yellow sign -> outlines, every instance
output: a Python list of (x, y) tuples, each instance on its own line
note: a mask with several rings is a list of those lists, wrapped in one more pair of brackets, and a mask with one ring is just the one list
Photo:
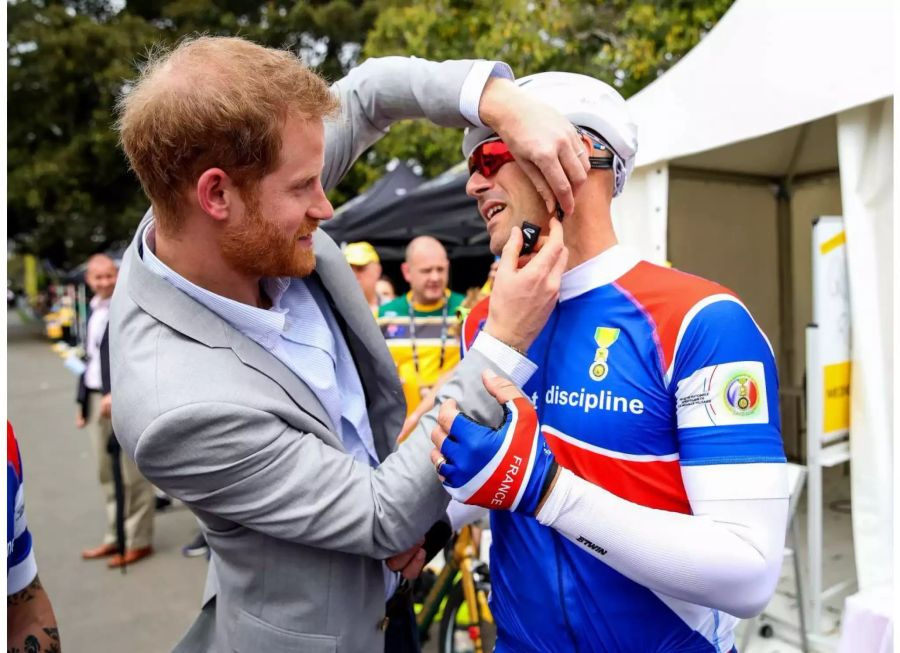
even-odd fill
[(824, 426), (823, 433), (826, 434), (849, 429), (850, 423), (850, 389), (851, 363), (848, 361), (824, 366)]
[(33, 255), (28, 254), (23, 257), (24, 261), (24, 287), (25, 293), (29, 300), (33, 302), (37, 298), (38, 292), (37, 258)]
[(823, 255), (828, 253), (840, 246), (846, 243), (846, 235), (845, 231), (842, 231), (830, 238), (820, 245), (820, 251)]

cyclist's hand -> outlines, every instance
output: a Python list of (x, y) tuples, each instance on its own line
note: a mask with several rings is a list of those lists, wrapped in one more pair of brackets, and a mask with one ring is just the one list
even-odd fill
[(482, 121), (493, 129), (509, 147), (516, 161), (545, 201), (548, 214), (553, 212), (558, 201), (566, 215), (571, 215), (575, 206), (574, 191), (586, 181), (589, 168), (588, 156), (581, 156), (584, 146), (572, 124), (555, 110), (525, 93), (512, 80), (493, 78), (488, 81), (482, 94), (479, 111)]
[(391, 571), (400, 572), (403, 578), (409, 580), (413, 580), (420, 575), (425, 563), (425, 551), (423, 547), (424, 539), (405, 552), (393, 556), (386, 561), (387, 566)]
[(534, 407), (512, 382), (486, 370), (483, 377), (485, 388), (504, 408), (504, 421), (497, 430), (473, 421), (458, 411), (455, 402), (450, 400), (442, 405), (432, 437), (436, 449), (432, 451), (431, 457), (450, 496), (459, 501), (492, 509), (502, 509), (535, 514), (556, 476), (557, 465), (542, 436)]

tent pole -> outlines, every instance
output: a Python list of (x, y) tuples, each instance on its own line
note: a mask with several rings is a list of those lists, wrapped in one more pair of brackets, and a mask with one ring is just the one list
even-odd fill
[(779, 279), (780, 326), (782, 385), (792, 386), (796, 383), (795, 374), (795, 357), (794, 328), (795, 320), (793, 278), (793, 241), (792, 208), (791, 203), (794, 180), (799, 160), (809, 133), (809, 122), (800, 127), (790, 160), (783, 176), (779, 181), (776, 193)]
[(670, 179), (680, 179), (706, 181), (716, 181), (726, 183), (766, 186), (776, 186), (782, 181), (780, 177), (747, 173), (739, 173), (684, 166), (670, 165), (669, 169)]
[(793, 342), (794, 332), (793, 264), (792, 234), (791, 189), (789, 181), (785, 180), (778, 185), (776, 193), (778, 265), (780, 348), (779, 365), (781, 372), (781, 386), (792, 386), (796, 383), (794, 375), (794, 365), (795, 347)]
[(815, 182), (828, 179), (832, 179), (839, 176), (839, 168), (830, 168), (796, 175), (792, 178), (793, 182), (793, 186)]

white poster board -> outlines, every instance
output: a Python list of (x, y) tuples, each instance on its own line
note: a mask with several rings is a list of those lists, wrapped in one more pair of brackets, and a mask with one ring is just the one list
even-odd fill
[(846, 242), (843, 217), (838, 216), (821, 216), (812, 225), (812, 292), (813, 322), (806, 331), (807, 421), (807, 467), (808, 535), (807, 539), (809, 574), (809, 639), (819, 644), (823, 628), (823, 606), (826, 600), (845, 592), (853, 586), (853, 579), (845, 579), (827, 588), (823, 586), (823, 502), (822, 469), (850, 461), (850, 429), (851, 327)]
[(822, 420), (819, 427), (820, 437), (826, 442), (849, 433), (850, 421), (850, 375), (851, 371), (850, 354), (850, 311), (847, 270), (846, 239), (842, 216), (822, 216), (817, 219), (812, 228), (812, 265), (813, 321), (818, 327), (817, 341), (818, 349), (816, 357), (819, 370), (807, 370), (809, 377), (808, 382), (816, 382), (821, 396), (821, 413), (809, 417)]

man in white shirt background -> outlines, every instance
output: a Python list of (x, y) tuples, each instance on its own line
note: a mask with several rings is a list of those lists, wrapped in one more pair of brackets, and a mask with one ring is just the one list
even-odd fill
[(106, 514), (106, 530), (101, 545), (82, 551), (83, 560), (110, 558), (107, 565), (112, 568), (134, 563), (152, 554), (152, 543), (155, 496), (153, 487), (142, 475), (128, 456), (121, 456), (122, 478), (124, 487), (125, 551), (124, 557), (117, 553), (115, 519), (116, 507), (111, 455), (107, 448), (112, 433), (111, 410), (111, 393), (104, 393), (102, 384), (100, 346), (108, 325), (110, 303), (118, 275), (116, 264), (111, 258), (103, 254), (96, 254), (89, 259), (84, 279), (94, 295), (90, 302), (91, 314), (88, 321), (85, 347), (87, 359), (82, 381), (85, 401), (79, 405), (76, 415), (76, 427), (81, 428), (88, 427), (97, 463), (98, 476), (104, 495)]

